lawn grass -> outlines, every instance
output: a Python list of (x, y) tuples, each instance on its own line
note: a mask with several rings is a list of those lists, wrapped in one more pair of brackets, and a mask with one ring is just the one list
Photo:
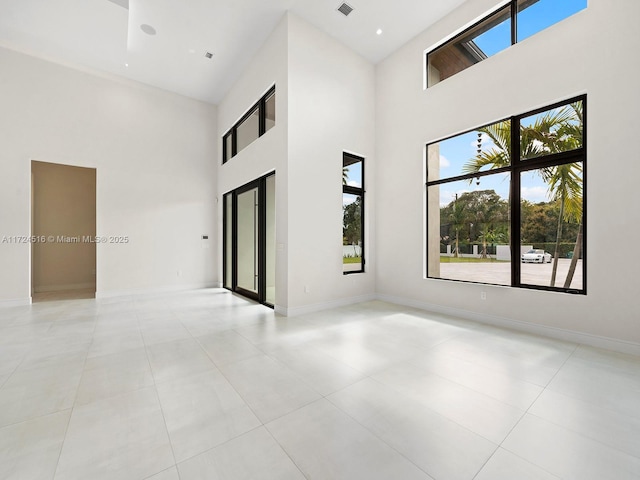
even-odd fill
[(343, 264), (350, 264), (361, 263), (362, 260), (361, 257), (343, 257)]

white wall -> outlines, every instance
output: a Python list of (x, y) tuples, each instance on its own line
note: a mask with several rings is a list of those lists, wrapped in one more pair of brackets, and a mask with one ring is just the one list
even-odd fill
[[(334, 39), (294, 15), (289, 15), (289, 179), (289, 313), (299, 312), (316, 305), (339, 302), (371, 295), (375, 292), (375, 256), (373, 203), (375, 198), (374, 176), (375, 74), (373, 65)], [(365, 245), (366, 273), (343, 275), (342, 253), (342, 155), (344, 150), (365, 157), (365, 222)]]
[(342, 272), (342, 151), (348, 151), (366, 157), (367, 167), (366, 171), (367, 201), (373, 202), (375, 75), (371, 64), (332, 38), (289, 12), (282, 20), (219, 106), (219, 138), (275, 83), (276, 87), (276, 126), (241, 151), (219, 169), (219, 192), (223, 194), (272, 170), (276, 171), (276, 310), (292, 314), (367, 295), (372, 296), (375, 292), (373, 219), (367, 214), (367, 273), (344, 276)]
[[(219, 241), (222, 246), (222, 235), (223, 208), (222, 195), (272, 171), (276, 170), (276, 243), (280, 246), (276, 253), (276, 305), (287, 305), (287, 212), (288, 206), (287, 193), (287, 143), (288, 107), (287, 46), (288, 36), (286, 15), (272, 33), (219, 105), (218, 112), (218, 136), (219, 140), (275, 83), (276, 89), (276, 119), (275, 126), (245, 148), (226, 163), (218, 167), (218, 180), (219, 202), (218, 215)], [(222, 252), (220, 248), (219, 257), (219, 278), (222, 278)], [(222, 142), (219, 141), (218, 158), (222, 159)]]
[[(423, 92), (423, 51), (492, 8), (496, 0), (470, 0), (377, 66), (376, 154), (378, 183), (376, 195), (377, 235), (377, 291), (387, 297), (439, 308), (458, 309), (489, 318), (505, 319), (639, 343), (638, 313), (640, 309), (637, 288), (640, 265), (632, 247), (640, 236), (640, 214), (632, 201), (640, 176), (636, 139), (640, 124), (636, 107), (640, 104), (637, 82), (640, 65), (637, 60), (640, 38), (636, 33), (640, 2), (630, 0), (612, 3), (605, 0), (590, 0), (587, 9)], [(587, 253), (588, 257), (588, 295), (584, 296), (424, 279), (424, 147), (428, 142), (582, 93), (588, 93)], [(394, 247), (400, 243), (406, 247), (400, 256)], [(487, 301), (480, 301), (480, 291), (487, 291)]]
[[(214, 106), (132, 82), (116, 80), (84, 73), (5, 49), (0, 49), (0, 104), (2, 108), (0, 119), (0, 166), (0, 235), (28, 235), (30, 231), (30, 172), (32, 160), (97, 168), (97, 235), (126, 235), (131, 238), (128, 244), (102, 244), (97, 246), (97, 291), (100, 296), (147, 290), (182, 288), (210, 285), (217, 281), (215, 204), (216, 192), (215, 166), (217, 159), (216, 110)], [(27, 301), (29, 297), (29, 244), (0, 244), (0, 301)], [(203, 248), (202, 234), (209, 234), (209, 249)]]

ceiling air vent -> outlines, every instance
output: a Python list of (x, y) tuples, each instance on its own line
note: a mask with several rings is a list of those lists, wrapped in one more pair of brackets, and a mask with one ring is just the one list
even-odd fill
[(337, 9), (339, 12), (346, 16), (347, 16), (353, 11), (353, 7), (346, 3), (342, 3)]
[(213, 53), (207, 51), (205, 54), (205, 56), (207, 59), (211, 59), (213, 57)]

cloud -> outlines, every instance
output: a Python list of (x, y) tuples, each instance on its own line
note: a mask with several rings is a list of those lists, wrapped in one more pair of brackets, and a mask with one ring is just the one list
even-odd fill
[(449, 160), (443, 155), (440, 155), (439, 160), (439, 165), (441, 169), (443, 169), (448, 168), (451, 164)]
[(544, 202), (548, 200), (547, 193), (547, 188), (540, 186), (536, 186), (530, 187), (523, 186), (521, 189), (521, 197), (533, 203)]
[(440, 190), (440, 207), (444, 207), (448, 205), (455, 200), (456, 194), (459, 198), (463, 193), (467, 193), (472, 191), (476, 189), (460, 189), (456, 191), (448, 190)]

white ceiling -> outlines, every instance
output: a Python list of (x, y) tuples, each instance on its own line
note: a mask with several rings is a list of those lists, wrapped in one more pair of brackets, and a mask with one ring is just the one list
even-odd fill
[[(211, 103), (218, 103), (277, 24), (287, 9), (334, 37), (375, 64), (466, 0), (347, 0), (355, 10), (347, 17), (336, 11), (342, 0), (0, 0), (0, 45), (68, 65), (93, 69), (128, 78)], [(153, 36), (147, 35), (139, 28), (143, 23), (153, 26), (158, 33)], [(212, 59), (204, 58), (207, 51), (214, 54)], [(375, 35), (378, 28), (384, 32), (380, 35)]]

